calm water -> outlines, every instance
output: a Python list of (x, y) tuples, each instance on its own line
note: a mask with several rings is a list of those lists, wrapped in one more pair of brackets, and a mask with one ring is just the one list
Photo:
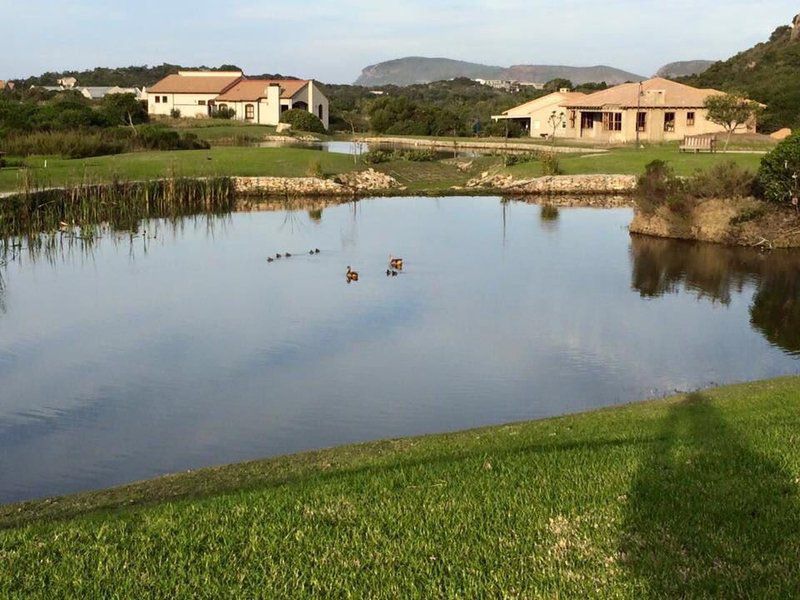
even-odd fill
[[(334, 141), (300, 142), (288, 143), (275, 140), (271, 141), (257, 142), (253, 145), (264, 148), (282, 148), (291, 147), (302, 148), (326, 152), (359, 156), (367, 152), (378, 150), (385, 150), (390, 151), (396, 149), (402, 150), (425, 149), (414, 146), (393, 143), (377, 144), (368, 144), (350, 141)], [(474, 158), (482, 155), (479, 150), (462, 150), (453, 151), (435, 151), (434, 155), (437, 159), (458, 158)], [(484, 154), (489, 153), (484, 150)]]
[[(800, 257), (630, 237), (625, 228), (632, 216), (629, 210), (564, 209), (556, 222), (541, 221), (539, 206), (487, 198), (408, 199), (376, 199), (319, 210), (238, 213), (215, 221), (187, 220), (176, 227), (155, 221), (144, 224), (152, 239), (106, 236), (89, 251), (74, 249), (32, 261), (26, 254), (2, 269), (4, 286), (0, 298), (0, 501), (11, 501), (114, 485), (163, 473), (369, 439), (452, 430), (574, 412), (707, 385), (797, 373), (800, 367)], [(389, 252), (406, 257), (408, 270), (396, 279), (384, 276)], [(361, 271), (361, 282), (349, 286), (343, 277), (347, 264)], [(279, 251), (298, 255), (268, 265), (265, 256)], [(308, 257), (307, 249), (319, 247), (322, 254)]]

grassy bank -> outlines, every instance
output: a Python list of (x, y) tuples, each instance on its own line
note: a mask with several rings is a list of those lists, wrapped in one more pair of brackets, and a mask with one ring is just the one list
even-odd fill
[(797, 443), (800, 379), (785, 379), (720, 389), (644, 404), (557, 419), (439, 436), (374, 443), (170, 477), (117, 490), (0, 509), (0, 596), (5, 597), (575, 597), (791, 597), (800, 593), (800, 575), (796, 567), (800, 543), (800, 447)]

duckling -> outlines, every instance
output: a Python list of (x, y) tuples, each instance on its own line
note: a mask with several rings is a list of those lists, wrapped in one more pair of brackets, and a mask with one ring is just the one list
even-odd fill
[(391, 276), (391, 270), (387, 269), (386, 271), (386, 275), (387, 277)]
[(270, 263), (274, 262), (275, 259), (271, 257), (268, 257), (267, 260), (268, 263)]
[(391, 270), (387, 269), (386, 274), (387, 277), (394, 277), (398, 276), (398, 272), (394, 270)]
[(282, 258), (282, 256), (279, 252), (278, 254), (276, 254), (275, 258), (278, 259)]
[(356, 272), (352, 270), (350, 266), (347, 266), (346, 278), (348, 282), (358, 282), (359, 280), (359, 274)]
[(287, 252), (286, 254), (285, 252), (285, 257), (288, 258), (292, 257), (292, 255), (291, 254)]
[(312, 250), (310, 250), (309, 253), (309, 255), (314, 255), (314, 251)]
[(389, 259), (389, 264), (392, 268), (396, 269), (401, 270), (403, 269), (404, 261), (402, 258), (397, 258), (390, 254)]
[(398, 271), (392, 270), (391, 272), (391, 276), (393, 277), (397, 277), (398, 275)]
[(320, 251), (317, 247), (314, 251), (315, 254), (320, 254)]

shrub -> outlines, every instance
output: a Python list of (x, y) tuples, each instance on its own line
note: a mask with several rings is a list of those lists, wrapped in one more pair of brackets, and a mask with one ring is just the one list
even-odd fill
[(324, 172), (320, 161), (317, 160), (312, 161), (307, 170), (307, 176), (317, 178), (324, 178)]
[(235, 117), (235, 109), (228, 107), (223, 107), (221, 108), (217, 108), (212, 111), (212, 118), (219, 119), (229, 120)]
[(181, 117), (181, 111), (176, 108), (172, 108), (170, 112), (170, 116), (175, 119), (177, 119)]
[(104, 131), (48, 131), (42, 132), (20, 133), (9, 135), (0, 142), (0, 149), (11, 155), (19, 156), (42, 155), (56, 155), (68, 158), (83, 158), (102, 155), (119, 154), (129, 148), (127, 133), (114, 130)]
[(137, 134), (133, 140), (134, 147), (150, 150), (181, 150), (204, 149), (210, 148), (209, 143), (200, 139), (194, 133), (187, 133), (182, 136), (176, 131), (162, 126), (154, 125), (143, 126), (138, 128)]
[(758, 193), (766, 200), (777, 203), (792, 203), (792, 200), (800, 197), (800, 134), (796, 133), (782, 142), (762, 160), (757, 177)]
[(706, 171), (697, 171), (686, 183), (686, 190), (689, 195), (695, 198), (743, 198), (753, 195), (755, 180), (754, 174), (731, 161), (715, 165)]
[(366, 152), (361, 155), (361, 161), (366, 164), (382, 164), (391, 161), (394, 157), (394, 153), (392, 152), (380, 150), (374, 150), (372, 151)]
[(526, 153), (509, 153), (503, 154), (503, 160), (504, 166), (511, 166), (533, 162), (539, 159), (537, 153), (528, 152)]
[(543, 152), (538, 156), (542, 166), (543, 175), (554, 176), (564, 174), (560, 167), (560, 163), (557, 154), (553, 152)]
[(669, 199), (684, 195), (684, 183), (676, 177), (673, 171), (665, 161), (655, 160), (645, 166), (645, 173), (640, 176), (637, 181), (636, 194), (637, 205), (646, 212), (650, 212), (659, 206), (666, 204)]
[(100, 111), (110, 126), (135, 124), (134, 125), (145, 123), (149, 120), (148, 112), (142, 102), (138, 101), (133, 94), (109, 94), (102, 99), (100, 109)]
[(516, 121), (508, 120), (501, 121), (493, 121), (484, 128), (482, 130), (482, 135), (491, 137), (518, 138), (522, 137), (524, 132), (523, 128)]
[(294, 130), (304, 131), (314, 133), (324, 134), (326, 131), (322, 121), (315, 115), (305, 110), (297, 109), (293, 109), (285, 112), (281, 115), (280, 121), (291, 125)]
[(414, 162), (428, 162), (435, 161), (437, 157), (435, 152), (431, 150), (410, 150), (397, 153), (402, 159)]

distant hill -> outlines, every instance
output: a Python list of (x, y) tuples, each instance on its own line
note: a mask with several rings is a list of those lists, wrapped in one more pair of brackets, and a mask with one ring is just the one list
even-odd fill
[(683, 61), (670, 63), (664, 66), (656, 72), (656, 77), (660, 77), (670, 79), (701, 74), (708, 70), (716, 61), (707, 60), (694, 60), (690, 61)]
[(518, 65), (507, 68), (466, 62), (443, 58), (408, 57), (380, 63), (365, 68), (355, 84), (370, 87), (389, 85), (405, 86), (464, 77), (474, 79), (503, 79), (543, 83), (559, 78), (568, 79), (577, 85), (604, 81), (610, 85), (633, 81), (644, 80), (641, 76), (607, 66), (579, 67), (537, 65)]
[(800, 128), (800, 52), (800, 27), (782, 26), (775, 30), (770, 39), (725, 61), (716, 63), (702, 74), (685, 78), (680, 81), (695, 86), (742, 93), (768, 106), (760, 121), (761, 128), (768, 133), (783, 127)]

